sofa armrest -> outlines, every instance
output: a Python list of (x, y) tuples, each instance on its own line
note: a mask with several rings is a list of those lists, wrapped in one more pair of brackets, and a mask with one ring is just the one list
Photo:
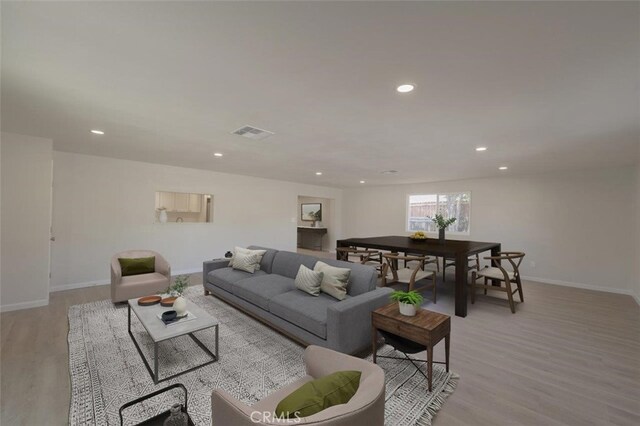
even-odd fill
[(229, 266), (230, 259), (216, 259), (212, 260), (203, 262), (203, 284), (207, 284), (207, 277), (208, 273), (214, 270), (224, 268)]
[(121, 266), (117, 258), (113, 257), (115, 258), (112, 258), (110, 267), (111, 271), (111, 283), (112, 285), (119, 284), (121, 280), (122, 276)]
[(249, 406), (236, 399), (228, 393), (220, 389), (212, 390), (212, 395), (211, 399), (212, 405), (212, 425), (217, 425), (224, 426), (228, 425), (247, 426), (254, 426), (258, 422), (252, 421), (251, 415), (253, 411)]
[(390, 303), (389, 297), (393, 290), (389, 288), (378, 288), (374, 290), (358, 295), (329, 306), (327, 313), (327, 342), (329, 347), (338, 351), (351, 354), (359, 351), (371, 344), (371, 311)]
[(314, 378), (318, 378), (323, 377), (338, 371), (350, 370), (363, 371), (371, 369), (372, 363), (363, 359), (359, 358), (322, 347), (314, 345), (310, 345), (306, 349), (303, 356), (307, 374)]
[(165, 276), (171, 281), (171, 269), (169, 263), (161, 256), (156, 256), (155, 263), (155, 272), (157, 272)]

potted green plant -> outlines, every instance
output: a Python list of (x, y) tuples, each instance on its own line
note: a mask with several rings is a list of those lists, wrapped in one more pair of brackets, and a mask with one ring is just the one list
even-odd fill
[(166, 292), (173, 296), (177, 296), (173, 304), (173, 307), (179, 317), (184, 315), (186, 312), (186, 301), (183, 296), (183, 294), (189, 285), (189, 275), (180, 275), (175, 278), (174, 283), (167, 288)]
[(422, 295), (416, 291), (395, 291), (390, 296), (391, 300), (398, 302), (400, 314), (408, 316), (415, 316), (417, 308), (421, 305), (424, 299)]
[(437, 213), (433, 218), (430, 218), (434, 224), (435, 224), (439, 231), (439, 239), (440, 243), (444, 243), (445, 239), (445, 229), (452, 224), (456, 222), (456, 218), (451, 218), (445, 219), (442, 214)]

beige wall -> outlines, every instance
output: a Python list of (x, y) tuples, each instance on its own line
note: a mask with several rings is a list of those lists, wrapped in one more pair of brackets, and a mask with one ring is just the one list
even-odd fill
[(635, 233), (637, 220), (636, 202), (638, 192), (634, 179), (634, 167), (527, 176), (466, 180), (393, 186), (348, 189), (344, 191), (343, 228), (345, 237), (359, 237), (379, 235), (405, 235), (406, 194), (457, 191), (471, 191), (471, 234), (460, 239), (502, 242), (503, 249), (521, 250), (527, 253), (522, 268), (522, 275), (550, 282), (632, 294), (637, 278), (636, 266), (638, 259), (633, 256), (636, 249)]
[[(338, 189), (146, 163), (59, 152), (54, 152), (54, 182), (53, 228), (57, 239), (52, 251), (52, 289), (56, 290), (108, 282), (110, 257), (120, 250), (143, 248), (156, 250), (164, 255), (170, 263), (174, 274), (201, 270), (203, 260), (219, 257), (235, 246), (259, 245), (288, 250), (296, 250), (298, 195), (303, 194), (334, 199), (336, 212), (340, 212), (342, 191)], [(155, 191), (193, 192), (214, 195), (214, 223), (155, 223)], [(338, 223), (334, 231), (340, 232)]]
[(5, 311), (40, 306), (48, 304), (49, 294), (50, 240), (52, 159), (52, 141), (47, 139), (2, 133), (0, 144), (1, 169), (0, 232), (1, 259), (0, 272), (0, 310)]

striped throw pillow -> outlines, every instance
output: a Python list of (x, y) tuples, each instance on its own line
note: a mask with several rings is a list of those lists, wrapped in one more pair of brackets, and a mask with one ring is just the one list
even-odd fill
[(262, 256), (255, 254), (248, 254), (240, 252), (237, 252), (234, 257), (232, 268), (238, 270), (246, 271), (252, 274), (256, 271), (259, 265), (260, 260)]
[(308, 293), (314, 296), (319, 296), (320, 292), (320, 288), (324, 274), (323, 272), (317, 272), (310, 269), (303, 265), (300, 265), (298, 272), (295, 279), (295, 286), (299, 289)]

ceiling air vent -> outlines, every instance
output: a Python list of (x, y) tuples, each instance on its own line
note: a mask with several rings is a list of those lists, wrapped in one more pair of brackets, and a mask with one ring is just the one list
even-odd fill
[(393, 174), (397, 174), (399, 172), (396, 170), (386, 170), (379, 173), (387, 175)]
[(249, 138), (255, 140), (261, 140), (273, 135), (274, 133), (266, 130), (246, 125), (232, 132), (233, 134)]

